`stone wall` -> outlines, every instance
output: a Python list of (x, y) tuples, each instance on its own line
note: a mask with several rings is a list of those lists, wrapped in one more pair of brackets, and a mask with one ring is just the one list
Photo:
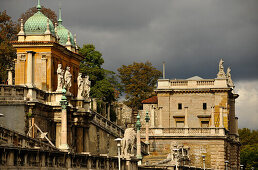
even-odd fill
[(237, 144), (230, 143), (225, 139), (198, 139), (190, 138), (184, 139), (180, 138), (156, 138), (158, 137), (150, 139), (150, 155), (144, 157), (143, 164), (145, 164), (148, 160), (148, 164), (156, 163), (163, 160), (167, 159), (168, 154), (170, 154), (172, 149), (174, 145), (184, 145), (184, 147), (190, 147), (189, 151), (190, 165), (188, 166), (203, 167), (202, 155), (206, 155), (205, 160), (206, 168), (217, 169), (225, 170), (225, 160), (229, 160), (233, 164), (229, 165), (229, 169), (239, 169), (239, 161), (235, 160), (239, 158), (239, 148)]

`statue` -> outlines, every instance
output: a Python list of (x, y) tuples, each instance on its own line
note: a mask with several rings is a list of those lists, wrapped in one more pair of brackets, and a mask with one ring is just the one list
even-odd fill
[[(135, 143), (136, 133), (134, 129), (135, 128), (128, 128), (125, 130), (124, 137), (121, 142), (122, 147), (121, 148), (121, 155), (125, 157), (128, 156), (130, 156), (130, 154), (133, 154), (134, 147)], [(127, 151), (129, 150), (130, 152)]]
[(223, 65), (224, 61), (221, 59), (219, 63), (219, 71), (217, 75), (217, 78), (225, 79), (226, 77), (224, 70), (224, 66)]
[(89, 98), (90, 92), (91, 81), (89, 80), (89, 76), (86, 76), (84, 79), (84, 86), (83, 93), (83, 97), (88, 98)]
[(64, 70), (62, 68), (62, 64), (58, 64), (57, 75), (57, 83), (58, 83), (57, 87), (57, 91), (61, 91), (63, 87), (64, 83)]
[(231, 72), (230, 74), (231, 70), (231, 69), (232, 68), (228, 67), (226, 76), (227, 78), (227, 82), (230, 87), (233, 87), (234, 85), (234, 84), (231, 78)]
[(72, 74), (70, 72), (70, 67), (67, 67), (64, 75), (65, 81), (64, 86), (69, 93), (71, 86), (72, 81), (71, 83), (72, 78)]
[(84, 81), (82, 77), (82, 73), (79, 73), (77, 80), (78, 86), (78, 92), (77, 97), (78, 99), (82, 99), (83, 98), (84, 86)]

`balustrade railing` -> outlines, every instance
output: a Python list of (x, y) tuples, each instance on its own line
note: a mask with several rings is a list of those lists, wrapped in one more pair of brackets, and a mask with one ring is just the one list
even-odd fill
[[(226, 135), (227, 132), (226, 131), (224, 128), (150, 128), (149, 133), (150, 136), (167, 136), (165, 135), (172, 136), (221, 136)], [(145, 135), (145, 128), (142, 128), (141, 131), (141, 136), (144, 137)]]

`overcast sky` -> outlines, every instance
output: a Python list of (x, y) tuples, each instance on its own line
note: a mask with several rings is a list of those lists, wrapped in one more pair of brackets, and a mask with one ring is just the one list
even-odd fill
[[(102, 54), (105, 61), (104, 68), (111, 70), (116, 71), (119, 66), (131, 64), (134, 61), (140, 62), (151, 61), (155, 67), (161, 70), (162, 62), (166, 61), (166, 78), (188, 78), (197, 75), (204, 78), (215, 78), (218, 71), (218, 63), (220, 58), (224, 58), (224, 64), (225, 70), (229, 65), (232, 70), (231, 74), (236, 86), (235, 91), (241, 95), (237, 101), (236, 109), (240, 127), (246, 127), (258, 129), (258, 0), (141, 0), (41, 0), (41, 4), (48, 8), (50, 8), (58, 13), (58, 7), (62, 7), (62, 13), (63, 25), (70, 30), (73, 34), (77, 33), (77, 41), (80, 46), (89, 43), (93, 43)], [(15, 20), (30, 7), (36, 6), (37, 0), (0, 0), (0, 10), (6, 10), (9, 15)]]

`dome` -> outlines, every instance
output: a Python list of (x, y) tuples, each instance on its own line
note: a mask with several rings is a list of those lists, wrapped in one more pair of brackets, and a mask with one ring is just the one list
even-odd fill
[(75, 44), (73, 36), (69, 30), (64, 27), (60, 22), (59, 25), (57, 27), (57, 34), (59, 39), (59, 43), (63, 45), (67, 45), (66, 44), (68, 40), (68, 33), (69, 31), (70, 39), (72, 46), (75, 46)]
[[(42, 13), (39, 11), (36, 13), (27, 20), (24, 25), (24, 30), (25, 34), (44, 34), (47, 28), (47, 22), (48, 18)], [(54, 35), (55, 35), (54, 26), (51, 20), (49, 20), (49, 26), (50, 32)]]

